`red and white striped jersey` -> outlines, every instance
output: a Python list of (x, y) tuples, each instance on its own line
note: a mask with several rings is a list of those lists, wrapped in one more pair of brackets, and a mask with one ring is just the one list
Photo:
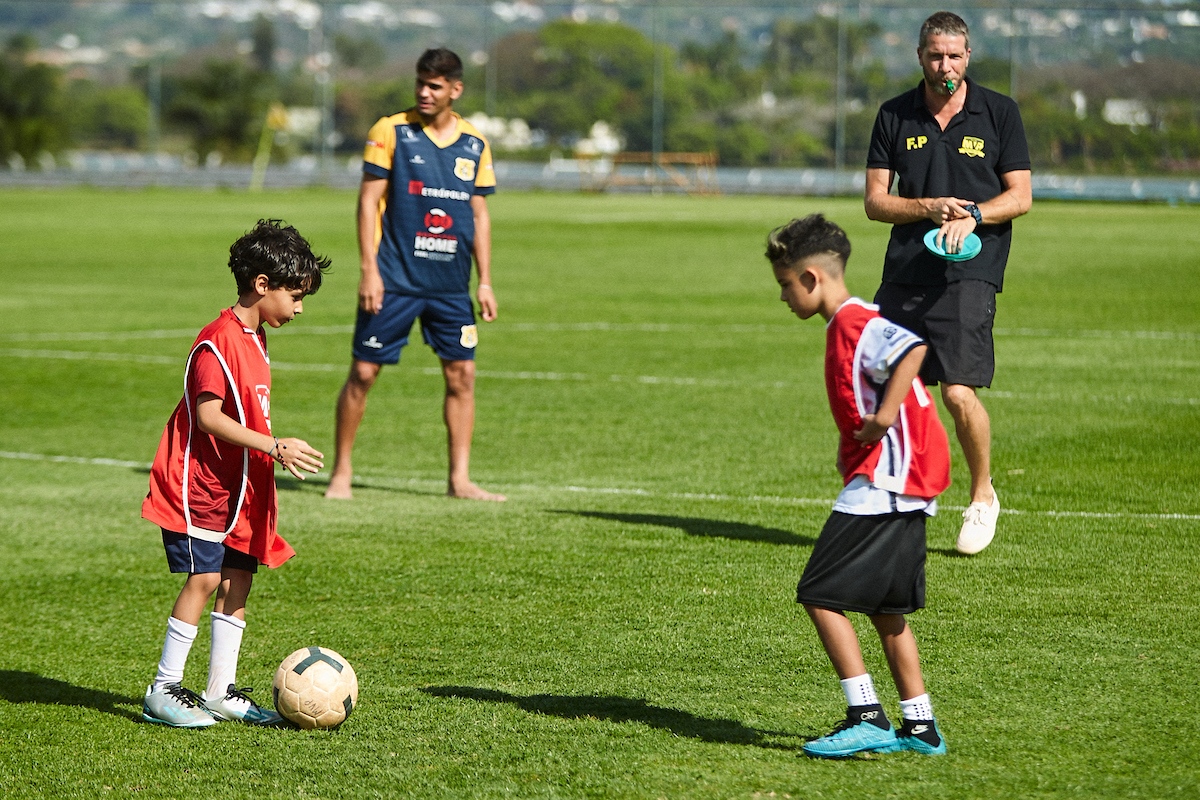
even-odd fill
[(840, 434), (838, 468), (847, 485), (859, 475), (865, 476), (873, 487), (898, 495), (931, 500), (950, 486), (948, 438), (929, 393), (918, 377), (903, 401), (896, 420), (881, 441), (869, 445), (854, 439), (854, 432), (862, 428), (864, 416), (874, 413), (883, 397), (894, 367), (914, 348), (924, 343), (917, 335), (879, 315), (877, 307), (853, 297), (840, 307), (828, 324), (825, 369), (827, 391), (833, 416)]

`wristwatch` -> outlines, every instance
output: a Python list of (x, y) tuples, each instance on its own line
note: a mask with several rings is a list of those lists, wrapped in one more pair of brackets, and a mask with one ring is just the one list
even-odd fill
[(968, 212), (975, 220), (977, 225), (978, 226), (983, 224), (982, 215), (977, 205), (973, 203), (964, 206), (964, 210)]

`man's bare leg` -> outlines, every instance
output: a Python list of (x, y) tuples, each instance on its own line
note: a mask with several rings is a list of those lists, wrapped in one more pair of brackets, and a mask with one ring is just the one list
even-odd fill
[(352, 364), (348, 378), (339, 395), (336, 414), (335, 457), (328, 488), (324, 496), (331, 499), (352, 499), (352, 453), (357, 431), (365, 412), (367, 396), (377, 377), (382, 365), (355, 359)]
[(971, 476), (970, 496), (972, 502), (991, 503), (995, 494), (991, 484), (990, 461), (990, 419), (988, 413), (978, 397), (974, 387), (952, 384), (942, 384), (941, 389), (943, 400), (955, 423), (956, 434), (964, 453)]
[(942, 385), (943, 399), (955, 421), (956, 431), (971, 473), (971, 501), (963, 515), (963, 523), (955, 543), (956, 551), (966, 555), (978, 554), (991, 543), (995, 535), (1001, 505), (991, 484), (990, 465), (990, 420), (973, 387), (961, 385)]
[(475, 485), (469, 478), (469, 461), (473, 432), (475, 408), (474, 398), (475, 364), (473, 360), (448, 361), (443, 359), (442, 364), (446, 387), (444, 406), (444, 420), (447, 428), (449, 459), (448, 497), (490, 501), (506, 501), (505, 495), (488, 492)]

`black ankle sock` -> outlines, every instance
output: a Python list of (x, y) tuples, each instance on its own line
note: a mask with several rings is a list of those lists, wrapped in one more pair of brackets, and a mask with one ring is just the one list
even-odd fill
[(938, 747), (942, 741), (933, 720), (914, 720), (904, 719), (900, 736), (911, 736), (917, 738), (933, 747)]
[(866, 722), (886, 731), (892, 727), (880, 703), (871, 705), (851, 706), (847, 707), (847, 718), (855, 723)]

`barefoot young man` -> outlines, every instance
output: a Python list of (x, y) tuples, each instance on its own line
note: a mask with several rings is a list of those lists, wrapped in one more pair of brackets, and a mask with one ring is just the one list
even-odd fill
[[(920, 86), (883, 104), (876, 119), (868, 156), (864, 202), (868, 218), (893, 224), (884, 267), (883, 282), (874, 299), (884, 316), (921, 336), (931, 349), (920, 373), (926, 384), (941, 383), (941, 396), (950, 413), (971, 474), (970, 500), (956, 544), (958, 551), (973, 555), (993, 541), (1000, 505), (990, 477), (991, 421), (976, 391), (991, 384), (994, 368), (992, 325), (1012, 238), (1012, 220), (1028, 211), (1032, 201), (1029, 151), (1016, 102), (966, 79), (970, 51), (967, 24), (955, 14), (942, 11), (930, 16), (922, 26), (917, 53), (924, 74)], [(969, 261), (949, 262), (926, 251), (922, 236), (935, 227), (947, 252), (958, 253), (966, 236), (974, 231), (983, 242), (982, 253)], [(898, 195), (888, 193), (898, 175)]]
[(485, 197), (495, 191), (495, 181), (490, 148), (484, 136), (453, 110), (453, 103), (463, 92), (461, 59), (448, 49), (428, 49), (418, 60), (414, 108), (380, 119), (368, 133), (358, 207), (357, 226), (361, 265), (358, 309), (350, 373), (337, 401), (336, 454), (326, 498), (351, 498), (352, 450), (370, 391), (383, 365), (397, 363), (414, 321), (420, 318), (423, 337), (441, 360), (445, 384), (444, 417), (448, 433), (449, 465), (448, 496), (502, 502), (506, 497), (483, 490), (469, 479), (469, 457), (474, 424), (475, 347), (479, 338), (470, 293), (470, 270), (473, 255), (478, 275), (477, 298), (482, 319), (489, 322), (497, 317), (497, 305), (490, 278), (491, 228)]

